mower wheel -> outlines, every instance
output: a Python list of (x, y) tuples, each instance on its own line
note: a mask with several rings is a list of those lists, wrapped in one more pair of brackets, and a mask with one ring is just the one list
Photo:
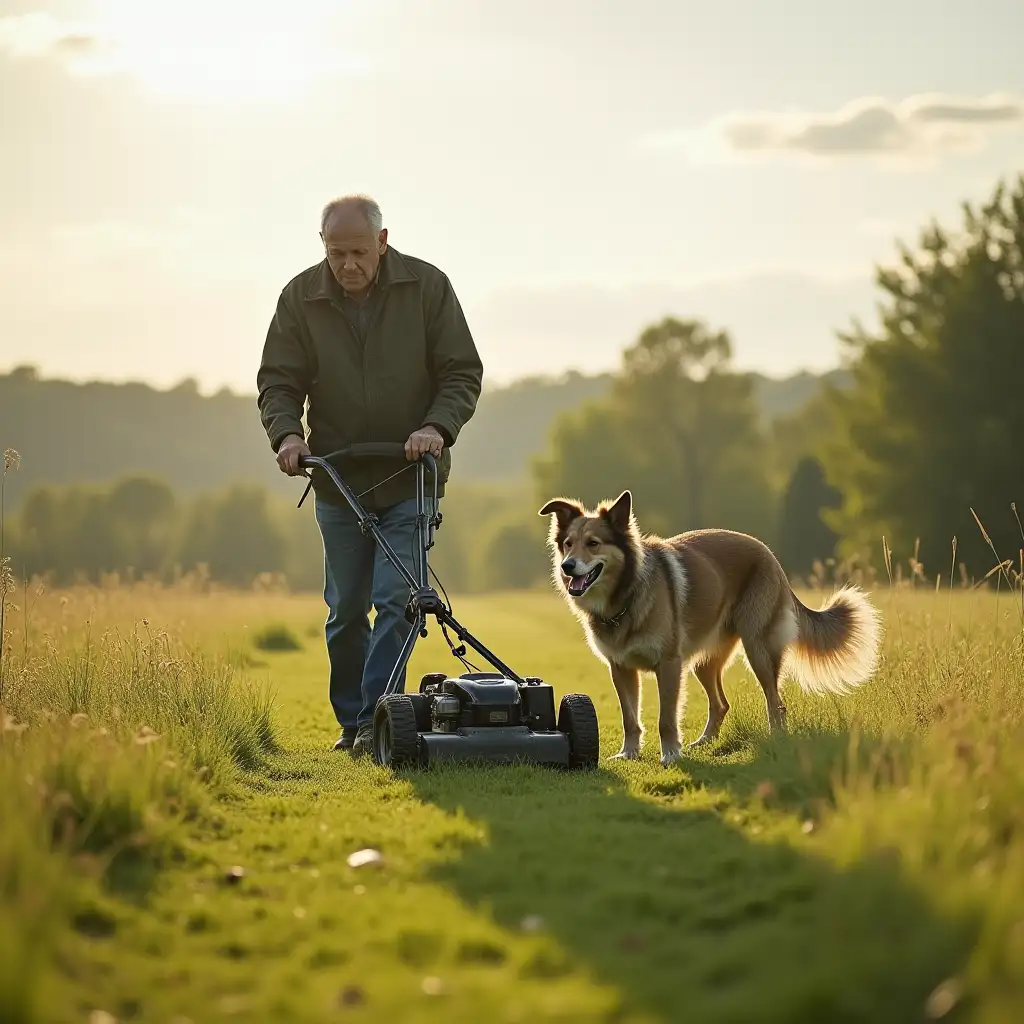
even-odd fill
[(374, 711), (372, 749), (373, 759), (376, 764), (387, 767), (403, 767), (415, 764), (419, 758), (419, 741), (415, 708), (409, 696), (405, 694), (390, 694), (379, 700)]
[(598, 720), (595, 708), (590, 698), (583, 694), (567, 694), (560, 703), (557, 724), (557, 729), (568, 736), (570, 747), (570, 769), (594, 768), (598, 765), (600, 744)]
[(407, 694), (412, 704), (416, 718), (417, 731), (421, 733), (430, 731), (432, 726), (431, 719), (431, 707), (429, 697), (421, 693)]

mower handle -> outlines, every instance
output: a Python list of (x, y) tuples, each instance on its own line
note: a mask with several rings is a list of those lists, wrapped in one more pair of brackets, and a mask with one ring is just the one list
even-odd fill
[[(326, 472), (338, 489), (354, 508), (357, 501), (338, 474), (333, 462), (339, 460), (365, 458), (391, 458), (405, 462), (411, 461), (417, 464), (418, 490), (421, 501), (423, 496), (423, 465), (428, 466), (432, 476), (434, 505), (438, 502), (438, 470), (437, 461), (431, 452), (425, 452), (415, 460), (408, 460), (403, 442), (360, 442), (324, 456), (299, 456), (298, 467), (307, 470), (318, 468)], [(313, 485), (312, 475), (298, 504), (300, 508)]]
[(365, 458), (405, 458), (405, 444), (400, 442), (361, 442), (322, 456), (322, 458), (328, 461)]
[[(343, 461), (347, 459), (378, 458), (406, 460), (405, 444), (401, 442), (361, 442), (322, 456), (300, 456), (299, 461), (300, 468), (312, 468), (322, 461), (326, 462)], [(436, 470), (436, 461), (430, 452), (425, 452), (420, 458), (412, 461), (424, 461), (432, 470)]]

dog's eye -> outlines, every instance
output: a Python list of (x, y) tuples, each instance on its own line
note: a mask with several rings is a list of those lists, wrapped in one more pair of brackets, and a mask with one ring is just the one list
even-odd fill
[(599, 541), (594, 538), (589, 538), (587, 541), (587, 546), (590, 548), (595, 548), (599, 546)]

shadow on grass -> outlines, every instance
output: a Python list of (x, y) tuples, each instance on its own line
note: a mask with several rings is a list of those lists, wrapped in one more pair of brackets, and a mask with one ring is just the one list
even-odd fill
[[(740, 801), (759, 800), (769, 808), (812, 819), (835, 804), (836, 785), (851, 776), (869, 776), (879, 784), (892, 784), (905, 768), (912, 748), (905, 738), (894, 736), (883, 739), (870, 733), (839, 731), (811, 726), (798, 726), (787, 735), (773, 736), (760, 732), (734, 729), (704, 754), (682, 762), (683, 778), (674, 775), (676, 787), (702, 786), (727, 790), (732, 797)], [(730, 757), (739, 753), (745, 755), (738, 761)]]
[[(408, 776), (419, 797), (450, 813), (460, 811), (487, 828), (489, 842), (469, 845), (435, 871), (434, 878), (476, 909), (489, 910), (500, 925), (516, 932), (525, 918), (538, 916), (563, 953), (528, 962), (523, 975), (553, 980), (578, 969), (615, 989), (619, 1003), (602, 1019), (675, 1021), (902, 1022), (924, 1019), (924, 1005), (935, 986), (961, 969), (976, 936), (976, 922), (940, 920), (901, 876), (897, 859), (885, 853), (842, 869), (771, 833), (773, 817), (762, 812), (760, 836), (730, 819), (745, 814), (746, 799), (768, 780), (788, 810), (828, 798), (827, 781), (849, 746), (848, 738), (831, 736), (772, 740), (751, 765), (717, 764), (713, 758), (683, 761), (679, 769), (662, 772), (649, 766), (572, 775), (534, 768), (451, 769)], [(812, 752), (809, 777), (801, 750)], [(789, 835), (798, 834), (798, 820), (789, 819)]]

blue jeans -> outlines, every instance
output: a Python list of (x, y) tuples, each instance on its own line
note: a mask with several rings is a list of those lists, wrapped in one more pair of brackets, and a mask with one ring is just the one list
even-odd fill
[[(330, 700), (337, 719), (343, 730), (353, 730), (372, 721), (374, 708), (386, 685), (411, 627), (404, 614), (410, 594), (409, 585), (386, 559), (371, 535), (364, 536), (354, 513), (347, 505), (315, 500), (315, 514), (324, 544), (325, 566), (324, 600), (329, 609), (325, 631), (330, 670)], [(418, 547), (415, 499), (409, 499), (377, 513), (380, 530), (407, 569), (416, 577), (414, 554)], [(372, 629), (368, 618), (371, 606), (376, 611)], [(429, 516), (432, 512), (432, 501), (428, 497), (424, 505)], [(403, 671), (398, 692), (404, 691), (405, 675)]]

